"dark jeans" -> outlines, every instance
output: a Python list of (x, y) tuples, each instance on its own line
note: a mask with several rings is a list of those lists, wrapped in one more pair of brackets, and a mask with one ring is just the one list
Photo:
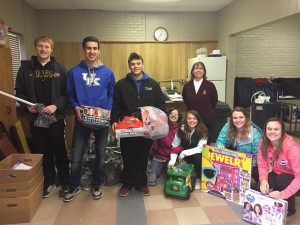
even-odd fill
[[(274, 191), (283, 191), (286, 187), (290, 185), (290, 184), (294, 178), (295, 177), (291, 174), (281, 173), (283, 174), (277, 174), (273, 172), (271, 172), (268, 174), (268, 178), (269, 188), (273, 190)], [(288, 211), (291, 212), (295, 210), (295, 195), (291, 196), (290, 198), (286, 199), (288, 202)], [(260, 189), (260, 182), (258, 182), (258, 186), (257, 187), (259, 191)]]
[(207, 145), (211, 145), (212, 142), (216, 142), (216, 140), (212, 140), (213, 138), (211, 134), (213, 134), (214, 130), (213, 127), (213, 123), (211, 124), (206, 125), (206, 128), (207, 126), (209, 137), (208, 135)]
[(30, 124), (30, 129), (32, 136), (33, 143), (36, 151), (33, 153), (38, 153), (43, 154), (43, 160), (44, 184), (45, 189), (50, 185), (56, 184), (56, 178), (58, 178), (58, 185), (67, 185), (69, 177), (69, 161), (67, 156), (67, 152), (65, 142), (65, 120), (58, 120), (58, 122), (51, 124), (49, 128), (36, 127)]
[(259, 179), (258, 166), (253, 166), (252, 169), (251, 177), (255, 180), (256, 184), (259, 182)]
[(140, 137), (133, 137), (129, 138), (120, 138), (120, 147), (124, 165), (123, 170), (121, 176), (121, 180), (123, 184), (123, 187), (130, 189), (133, 187), (139, 189), (147, 186), (147, 177), (146, 173), (149, 153), (153, 142), (152, 140)]
[(104, 160), (105, 150), (107, 145), (108, 135), (108, 127), (101, 128), (98, 130), (93, 130), (84, 126), (75, 118), (75, 122), (73, 134), (73, 147), (71, 167), (70, 182), (70, 188), (74, 189), (80, 186), (80, 181), (83, 161), (83, 157), (87, 146), (87, 143), (91, 133), (93, 132), (95, 139), (95, 166), (92, 172), (93, 179), (92, 182), (92, 187), (98, 187), (102, 184), (102, 180), (104, 173)]
[(198, 179), (201, 179), (202, 169), (202, 153), (197, 153), (195, 154), (190, 156), (186, 156), (184, 159), (186, 162), (191, 163), (193, 164), (195, 169), (196, 173)]

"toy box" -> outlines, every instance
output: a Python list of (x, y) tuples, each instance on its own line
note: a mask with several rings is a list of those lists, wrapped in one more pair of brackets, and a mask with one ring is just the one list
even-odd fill
[(161, 110), (155, 107), (149, 106), (139, 107), (137, 111), (134, 115), (130, 116), (125, 116), (122, 121), (118, 122), (116, 129), (116, 138), (133, 137), (143, 137), (151, 139), (157, 139), (166, 136), (169, 130), (168, 122), (168, 118), (166, 114)]
[(102, 127), (109, 127), (110, 125), (109, 110), (97, 107), (89, 106), (82, 105), (83, 110), (81, 111), (82, 123), (85, 126), (90, 127), (88, 128), (98, 129)]
[(202, 169), (201, 186), (202, 190), (210, 193), (217, 196), (225, 199), (242, 205), (244, 201), (245, 193), (246, 190), (250, 189), (251, 180), (252, 160), (252, 154), (248, 154), (226, 149), (222, 149), (207, 145), (202, 148)]
[(260, 225), (285, 225), (286, 221), (287, 209), (288, 205), (287, 201), (274, 199), (268, 196), (256, 191), (252, 190), (247, 190), (245, 194), (245, 199), (243, 211), (243, 220), (253, 224)]

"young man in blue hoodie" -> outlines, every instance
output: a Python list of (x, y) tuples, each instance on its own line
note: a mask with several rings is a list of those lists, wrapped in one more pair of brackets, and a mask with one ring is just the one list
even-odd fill
[(80, 182), (83, 158), (87, 143), (92, 131), (95, 137), (95, 156), (96, 158), (92, 176), (93, 176), (92, 185), (92, 195), (94, 199), (100, 199), (102, 195), (101, 187), (102, 179), (104, 172), (104, 156), (108, 135), (108, 127), (102, 127), (96, 130), (85, 126), (82, 123), (81, 113), (83, 105), (98, 107), (111, 111), (112, 107), (113, 94), (115, 85), (115, 78), (112, 70), (100, 62), (97, 58), (100, 52), (100, 44), (98, 39), (94, 37), (89, 36), (83, 39), (82, 45), (85, 56), (85, 60), (83, 60), (76, 66), (70, 69), (67, 79), (67, 95), (75, 112), (75, 122), (73, 134), (73, 147), (70, 180), (70, 189), (64, 199), (65, 202), (69, 202), (73, 200), (76, 195), (80, 192)]
[[(122, 120), (124, 116), (131, 116), (134, 111), (139, 107), (148, 106), (153, 106), (165, 111), (165, 103), (163, 94), (159, 84), (143, 71), (144, 64), (142, 56), (136, 53), (131, 53), (128, 60), (128, 66), (131, 72), (127, 74), (127, 76), (117, 82), (114, 94), (112, 116), (112, 128), (114, 132), (118, 121)], [(128, 195), (130, 190), (134, 187), (144, 196), (148, 196), (150, 192), (147, 186), (147, 176), (146, 174), (148, 158), (153, 141), (142, 137), (120, 138), (120, 145), (124, 166), (121, 177), (122, 185), (119, 191), (119, 196), (124, 197)]]

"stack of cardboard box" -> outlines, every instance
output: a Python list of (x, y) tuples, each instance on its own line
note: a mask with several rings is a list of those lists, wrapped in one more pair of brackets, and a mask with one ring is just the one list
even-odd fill
[[(19, 223), (30, 222), (41, 202), (43, 195), (43, 186), (44, 180), (42, 168), (42, 162), (43, 154), (12, 154), (0, 162), (0, 224)], [(19, 164), (29, 166), (29, 168), (23, 169), (14, 169), (14, 167)]]

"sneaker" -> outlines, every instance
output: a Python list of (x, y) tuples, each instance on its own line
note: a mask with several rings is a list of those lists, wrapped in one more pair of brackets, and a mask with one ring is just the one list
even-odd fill
[(56, 189), (56, 186), (55, 185), (51, 185), (49, 186), (43, 190), (43, 198), (46, 198), (50, 196), (50, 192), (51, 192)]
[(59, 197), (65, 197), (66, 195), (69, 191), (69, 187), (65, 185), (62, 185), (60, 188), (59, 193)]
[(121, 187), (119, 191), (119, 196), (124, 197), (126, 197), (129, 193), (129, 189), (124, 187)]
[(139, 191), (141, 195), (145, 196), (149, 196), (150, 195), (150, 191), (148, 187), (143, 187), (137, 190)]
[(78, 187), (74, 189), (70, 189), (69, 191), (64, 198), (64, 202), (69, 202), (73, 200), (74, 198), (80, 191), (81, 190), (80, 187)]
[(95, 187), (97, 188), (93, 188), (92, 191), (93, 199), (97, 200), (101, 198), (102, 196), (102, 192), (100, 188), (101, 187)]
[(200, 190), (201, 188), (201, 184), (200, 179), (196, 179), (195, 186), (195, 190)]
[(89, 186), (85, 186), (81, 187), (81, 190), (88, 191), (92, 190), (91, 189), (91, 187)]

